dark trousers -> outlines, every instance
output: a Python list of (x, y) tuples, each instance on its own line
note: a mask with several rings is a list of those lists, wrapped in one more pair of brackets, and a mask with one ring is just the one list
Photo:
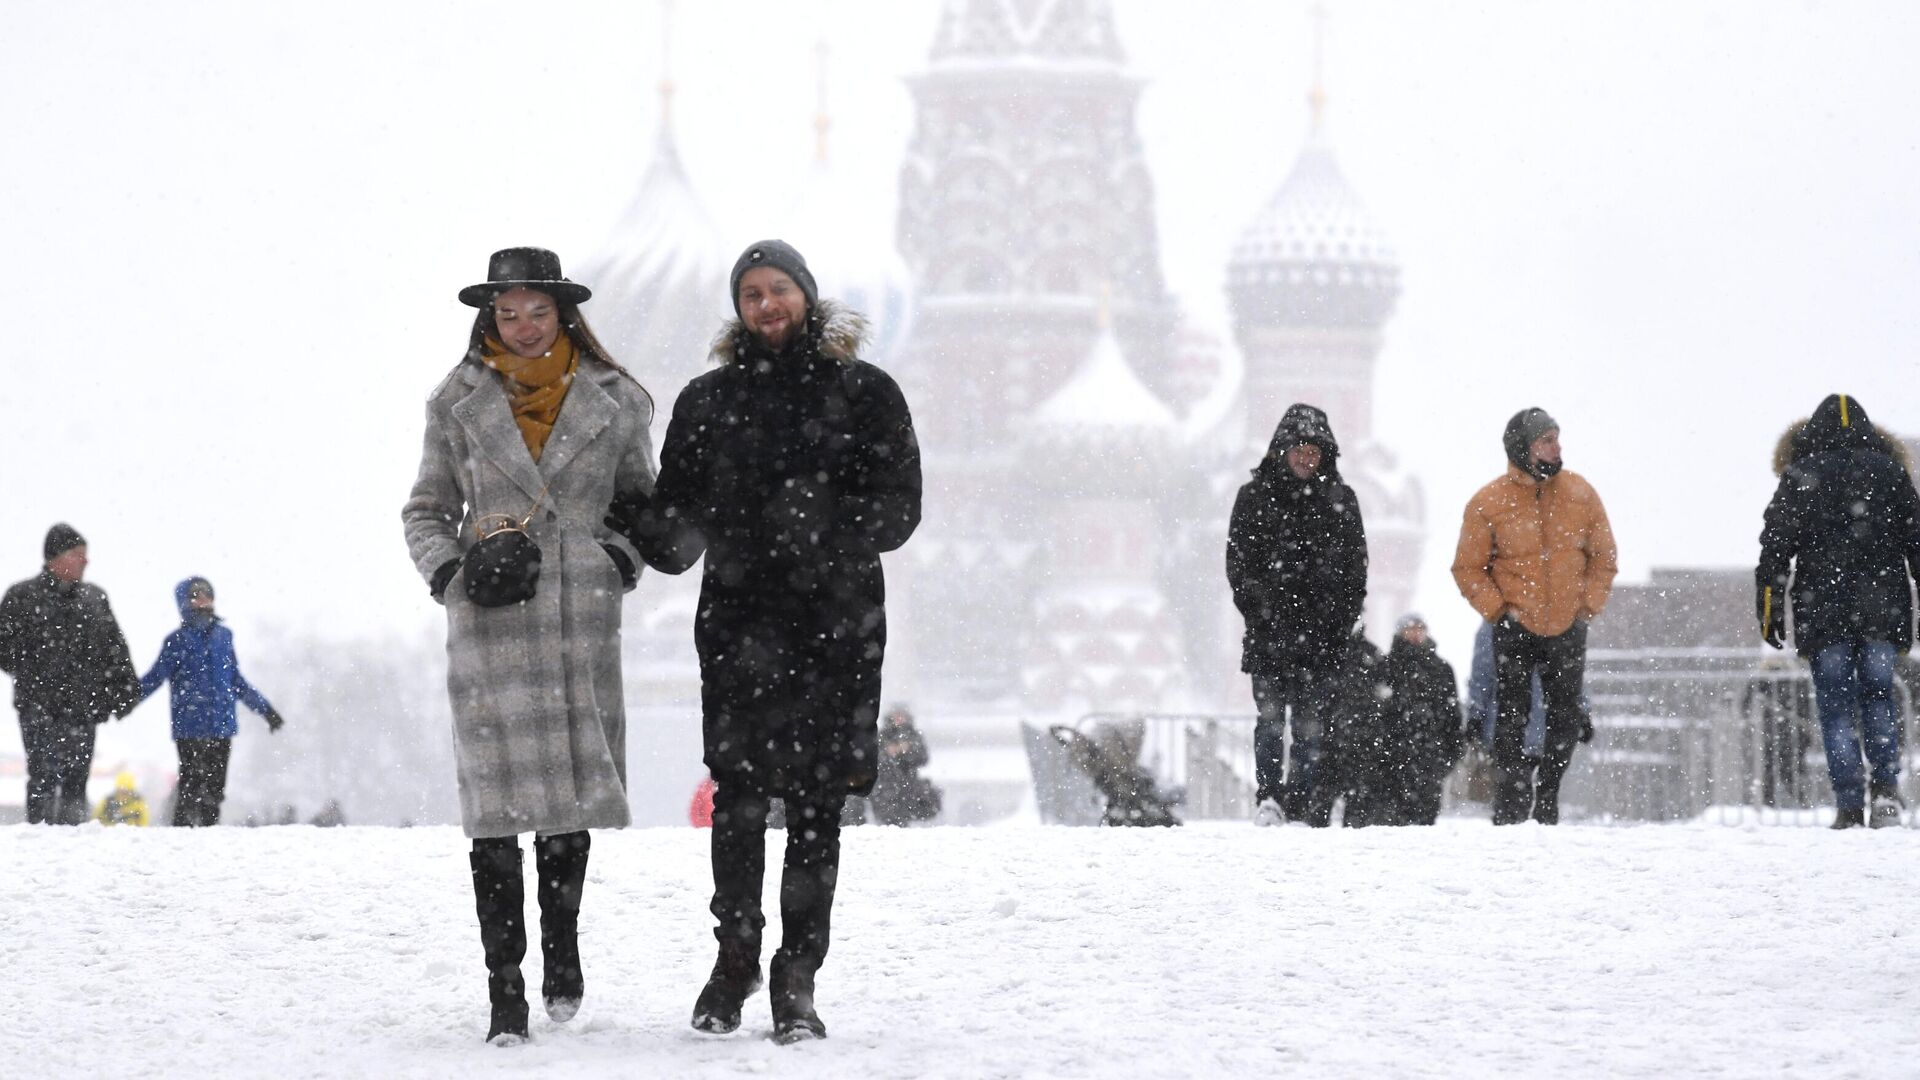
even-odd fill
[(49, 712), (33, 705), (20, 708), (19, 719), (27, 766), (26, 819), (29, 823), (79, 825), (90, 819), (90, 809), (86, 789), (95, 750), (96, 725), (90, 721)]
[[(1321, 776), (1335, 682), (1332, 674), (1304, 669), (1287, 678), (1253, 676), (1252, 692), (1258, 709), (1254, 740), (1257, 802), (1272, 798), (1280, 803), (1288, 820), (1327, 825), (1336, 793), (1330, 791), (1330, 778)], [(1292, 726), (1291, 757), (1288, 761), (1286, 733), (1289, 722)]]
[[(1545, 637), (1534, 634), (1512, 620), (1504, 619), (1494, 627), (1496, 710), (1493, 753), (1497, 774), (1493, 813), (1496, 825), (1523, 821), (1530, 815), (1544, 822), (1557, 821), (1559, 787), (1575, 746), (1590, 730), (1582, 700), (1587, 628), (1580, 620), (1560, 635)], [(1537, 767), (1524, 755), (1524, 740), (1530, 707), (1532, 678), (1538, 672), (1546, 719), (1545, 740)]]
[(173, 826), (212, 826), (218, 823), (224, 795), (232, 740), (225, 738), (175, 739), (180, 764), (172, 818)]
[[(785, 799), (786, 841), (780, 892), (781, 942), (776, 962), (816, 970), (827, 954), (830, 938), (831, 910), (837, 883), (843, 793), (835, 795)], [(715, 790), (711, 844), (714, 893), (710, 909), (718, 922), (714, 933), (723, 946), (733, 945), (758, 958), (765, 921), (761, 900), (765, 867), (768, 796), (722, 779)]]

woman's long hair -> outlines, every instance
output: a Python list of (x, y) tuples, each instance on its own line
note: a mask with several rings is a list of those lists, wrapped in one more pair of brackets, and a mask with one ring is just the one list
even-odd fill
[[(638, 387), (648, 400), (650, 410), (656, 406), (650, 393), (634, 375), (614, 358), (594, 333), (576, 304), (560, 300), (541, 290), (531, 289), (547, 296), (555, 305), (563, 330), (580, 353), (591, 356), (611, 367)], [(465, 359), (480, 363), (485, 339), (489, 336), (500, 338), (492, 306), (490, 301), (477, 309)]]

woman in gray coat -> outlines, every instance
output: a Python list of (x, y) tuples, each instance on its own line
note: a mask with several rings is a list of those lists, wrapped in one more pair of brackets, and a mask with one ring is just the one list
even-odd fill
[(629, 824), (619, 637), (622, 595), (637, 584), (637, 552), (601, 522), (616, 495), (645, 496), (657, 475), (648, 434), (653, 404), (645, 390), (607, 354), (577, 310), (591, 291), (562, 277), (558, 256), (539, 248), (512, 248), (493, 254), (486, 282), (461, 290), (460, 301), (478, 309), (466, 354), (429, 398), (422, 466), (402, 515), (411, 558), (448, 614), (448, 678), (463, 825), (473, 842), (471, 863), (492, 1011), (488, 1041), (508, 1045), (526, 1040), (528, 1012), (520, 966), (526, 947), (520, 832), (534, 832), (546, 1010), (555, 1022), (572, 1018), (585, 992), (575, 933), (591, 830)]

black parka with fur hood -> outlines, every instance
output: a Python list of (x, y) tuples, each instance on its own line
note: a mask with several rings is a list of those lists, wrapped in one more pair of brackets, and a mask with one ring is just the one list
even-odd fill
[(1904, 448), (1875, 428), (1855, 398), (1830, 394), (1812, 416), (1784, 435), (1774, 461), (1781, 478), (1766, 513), (1756, 578), (1757, 605), (1764, 623), (1769, 604), (1780, 604), (1790, 591), (1794, 645), (1807, 658), (1831, 644), (1885, 640), (1905, 653), (1913, 643), (1913, 609), (1910, 576), (1920, 573), (1920, 502), (1906, 464)]
[(705, 565), (695, 635), (702, 673), (705, 761), (716, 780), (776, 795), (802, 797), (842, 791), (867, 794), (876, 773), (880, 675), (886, 637), (881, 553), (901, 546), (919, 524), (922, 486), (917, 442), (906, 401), (891, 376), (856, 357), (866, 335), (865, 319), (829, 300), (809, 312), (805, 333), (777, 356), (750, 336), (738, 321), (729, 323), (713, 346), (717, 368), (691, 381), (677, 399), (662, 451), (660, 474), (636, 545), (657, 569), (678, 574), (704, 553)]

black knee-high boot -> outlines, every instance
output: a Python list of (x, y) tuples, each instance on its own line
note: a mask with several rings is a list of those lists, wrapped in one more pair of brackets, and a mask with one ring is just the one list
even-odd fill
[(544, 968), (542, 994), (548, 1017), (556, 1022), (566, 1022), (576, 1014), (584, 995), (584, 978), (578, 949), (577, 928), (590, 845), (589, 834), (584, 830), (536, 839), (537, 896), (540, 908), (540, 938)]
[(782, 941), (769, 966), (769, 993), (777, 1041), (789, 1042), (826, 1037), (826, 1029), (816, 1010), (814, 999), (815, 977), (829, 950), (832, 907), (837, 886), (840, 822), (837, 798), (801, 803), (790, 813), (781, 887)]
[(715, 889), (710, 909), (716, 918), (717, 959), (709, 978), (697, 998), (691, 1022), (694, 1029), (713, 1034), (726, 1034), (739, 1028), (744, 1003), (762, 984), (760, 965), (764, 919), (760, 901), (764, 870), (766, 820), (769, 806), (767, 797), (724, 781), (716, 789), (711, 844), (712, 871)]
[(520, 965), (527, 950), (522, 853), (514, 837), (477, 841), (470, 857), (480, 931), (487, 969), (491, 1018), (487, 1041), (506, 1046), (524, 1042), (528, 1037), (528, 1010)]

